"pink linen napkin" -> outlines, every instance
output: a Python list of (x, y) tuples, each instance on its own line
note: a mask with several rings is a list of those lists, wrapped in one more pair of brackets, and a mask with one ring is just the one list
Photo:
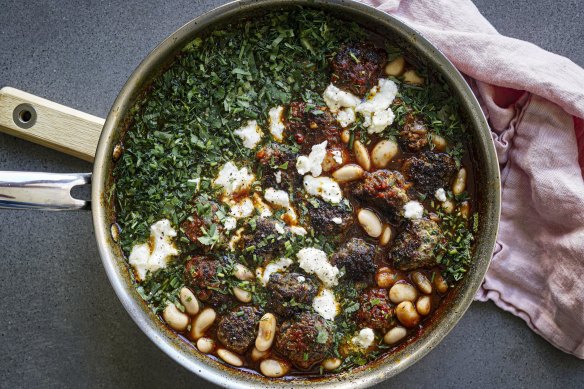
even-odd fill
[(502, 175), (502, 214), (495, 254), (485, 280), (476, 298), (481, 301), (492, 300), (501, 308), (522, 318), (530, 328), (561, 350), (584, 359), (584, 170), (584, 70), (566, 58), (548, 52), (532, 44), (500, 35), (469, 0), (360, 0), (391, 14), (419, 31), (443, 52), (467, 78), (477, 97), (489, 122), (499, 158)]

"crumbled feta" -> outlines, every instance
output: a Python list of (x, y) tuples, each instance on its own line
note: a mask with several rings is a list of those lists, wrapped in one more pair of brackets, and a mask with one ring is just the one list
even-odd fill
[(242, 232), (243, 233), (245, 229), (242, 227), (241, 226), (231, 238), (228, 245), (230, 250), (235, 252), (236, 244), (241, 240), (242, 236)]
[(341, 124), (342, 127), (348, 127), (351, 123), (355, 122), (356, 118), (355, 112), (354, 108), (350, 107), (346, 108), (344, 108), (340, 110), (336, 116), (337, 121)]
[(297, 226), (290, 226), (289, 229), (291, 233), (297, 235), (304, 236), (307, 234), (307, 230), (303, 227)]
[(364, 119), (363, 126), (368, 128), (368, 133), (377, 133), (381, 132), (388, 126), (393, 123), (395, 116), (389, 107), (393, 101), (398, 91), (397, 85), (392, 81), (388, 79), (379, 79), (378, 85), (372, 88), (369, 93), (369, 98), (365, 101), (356, 106), (355, 111), (361, 113)]
[(292, 206), (291, 206), (287, 209), (286, 213), (281, 216), (281, 218), (287, 225), (292, 226), (296, 225), (298, 221), (298, 217), (296, 213), (296, 212)]
[(337, 164), (342, 164), (343, 162), (342, 151), (338, 150), (334, 150), (330, 153), (332, 153), (333, 159)]
[(299, 174), (303, 175), (309, 172), (311, 173), (313, 177), (318, 177), (322, 172), (322, 163), (326, 155), (326, 151), (327, 141), (312, 146), (311, 153), (307, 156), (301, 156), (297, 158), (296, 167)]
[(440, 188), (435, 191), (435, 198), (441, 202), (445, 202), (447, 199), (445, 190), (442, 188)]
[(332, 320), (336, 317), (339, 312), (339, 306), (335, 299), (333, 292), (328, 289), (322, 289), (318, 295), (313, 299), (313, 309), (325, 319), (328, 320)]
[(221, 169), (217, 177), (214, 182), (215, 184), (223, 187), (225, 193), (229, 195), (248, 189), (249, 189), (255, 178), (253, 174), (248, 174), (247, 168), (238, 169), (236, 165), (232, 162), (227, 162)]
[(299, 266), (309, 274), (315, 274), (328, 288), (338, 284), (339, 270), (337, 267), (330, 264), (324, 251), (314, 248), (302, 248), (297, 254)]
[(265, 200), (274, 205), (278, 207), (286, 208), (290, 206), (290, 201), (288, 193), (282, 190), (277, 190), (273, 188), (269, 188), (265, 190), (264, 196)]
[(176, 237), (177, 233), (171, 226), (170, 221), (166, 219), (162, 219), (151, 226), (150, 231), (150, 240), (146, 243), (134, 245), (130, 254), (129, 259), (130, 265), (134, 267), (137, 281), (143, 281), (149, 272), (152, 273), (159, 269), (166, 267), (172, 256), (178, 255), (178, 251), (175, 246), (172, 238)]
[(236, 228), (237, 221), (234, 217), (228, 216), (230, 217), (226, 217), (223, 221), (223, 224), (226, 231), (230, 231)]
[(361, 329), (358, 335), (352, 338), (352, 343), (356, 346), (362, 349), (366, 349), (369, 348), (374, 341), (375, 337), (374, 331), (370, 328), (363, 328), (365, 329)]
[(331, 178), (327, 177), (319, 177), (315, 178), (309, 175), (305, 175), (303, 181), (304, 187), (308, 194), (315, 196), (319, 196), (326, 201), (336, 204), (338, 204), (343, 198), (341, 189), (338, 183)]
[(285, 234), (286, 231), (285, 230), (283, 225), (277, 222), (276, 221), (274, 228), (275, 226), (275, 230), (280, 234)]
[(404, 217), (410, 219), (419, 219), (423, 217), (423, 214), (424, 208), (422, 204), (416, 201), (410, 201), (404, 205)]
[(339, 217), (335, 217), (331, 219), (335, 224), (340, 224), (338, 225), (342, 224), (342, 219)]
[(285, 127), (284, 123), (282, 121), (282, 114), (285, 107), (279, 106), (269, 109), (269, 118), (270, 126), (269, 124), (270, 132), (275, 140), (279, 142), (283, 142), (283, 134)]
[(332, 84), (329, 84), (325, 90), (323, 96), (323, 98), (326, 104), (334, 114), (342, 108), (347, 108), (356, 107), (361, 101), (358, 97), (348, 92), (343, 91)]
[(263, 134), (256, 121), (252, 120), (253, 121), (248, 121), (246, 125), (234, 131), (234, 134), (241, 138), (245, 147), (251, 149), (255, 148), (260, 141)]
[(258, 193), (254, 193), (253, 196), (253, 201), (255, 208), (258, 212), (260, 215), (260, 217), (268, 217), (272, 216), (272, 212), (271, 209), (268, 204), (266, 204)]
[(281, 183), (282, 179), (282, 173), (279, 169), (278, 171), (274, 173), (275, 177), (276, 183)]
[(306, 280), (307, 279), (303, 276), (298, 276), (297, 279), (298, 282), (301, 283), (305, 282)]
[(257, 275), (259, 276), (261, 281), (263, 285), (266, 285), (268, 282), (271, 274), (284, 271), (291, 265), (292, 265), (293, 261), (288, 258), (283, 257), (275, 261), (271, 262), (267, 265), (263, 271), (256, 271)]
[(233, 204), (230, 208), (230, 213), (232, 217), (239, 218), (243, 218), (251, 216), (253, 213), (255, 208), (252, 200), (246, 197), (237, 203)]

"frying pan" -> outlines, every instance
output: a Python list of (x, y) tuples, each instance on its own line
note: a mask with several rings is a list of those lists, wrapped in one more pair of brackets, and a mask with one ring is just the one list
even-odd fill
[[(397, 374), (422, 358), (446, 336), (466, 311), (483, 280), (494, 248), (500, 213), (500, 181), (498, 164), (488, 125), (477, 101), (462, 76), (441, 53), (417, 32), (391, 16), (368, 6), (350, 0), (243, 0), (223, 5), (193, 20), (172, 34), (149, 54), (133, 73), (120, 92), (105, 120), (89, 115), (11, 88), (0, 89), (0, 130), (31, 140), (90, 161), (94, 160), (93, 173), (59, 174), (20, 172), (0, 172), (0, 208), (32, 208), (54, 210), (91, 209), (96, 239), (102, 261), (111, 284), (123, 305), (135, 322), (156, 345), (176, 361), (194, 373), (225, 387), (242, 388), (251, 386), (293, 388), (304, 386), (328, 388), (353, 388), (370, 386)], [(346, 20), (355, 21), (373, 32), (404, 45), (410, 54), (442, 74), (459, 100), (472, 138), (472, 149), (478, 200), (479, 228), (476, 238), (472, 264), (465, 278), (452, 291), (449, 297), (417, 337), (406, 342), (396, 351), (362, 367), (338, 374), (315, 378), (296, 378), (268, 379), (254, 372), (233, 369), (212, 358), (201, 354), (161, 322), (140, 297), (132, 283), (127, 262), (119, 246), (113, 198), (109, 194), (112, 183), (112, 171), (133, 105), (153, 79), (166, 69), (184, 46), (193, 39), (211, 29), (239, 19), (300, 5), (323, 10)], [(71, 187), (92, 183), (91, 202), (71, 198)]]

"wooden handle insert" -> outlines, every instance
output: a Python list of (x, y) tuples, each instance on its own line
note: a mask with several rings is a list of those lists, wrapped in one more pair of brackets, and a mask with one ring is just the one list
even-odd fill
[(0, 88), (0, 131), (68, 154), (93, 163), (96, 148), (105, 120), (101, 118), (70, 108), (10, 87)]

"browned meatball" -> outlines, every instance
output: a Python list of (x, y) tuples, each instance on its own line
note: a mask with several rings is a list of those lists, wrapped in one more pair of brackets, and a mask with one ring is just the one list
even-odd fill
[(373, 288), (375, 289), (370, 289), (360, 295), (359, 301), (360, 305), (358, 312), (357, 310), (356, 318), (360, 325), (374, 329), (384, 330), (389, 328), (393, 323), (394, 309), (389, 299), (388, 293), (387, 289)]
[(428, 219), (418, 219), (409, 221), (406, 225), (404, 230), (399, 233), (394, 242), (389, 254), (389, 258), (397, 269), (406, 271), (422, 267), (430, 267), (436, 265), (436, 255), (435, 251), (438, 244), (444, 241), (439, 225), (435, 221)]
[(273, 273), (270, 277), (266, 287), (269, 293), (269, 306), (270, 310), (284, 317), (286, 317), (305, 309), (311, 305), (313, 300), (316, 295), (318, 290), (316, 284), (308, 277), (298, 273)]
[(403, 206), (410, 200), (407, 191), (410, 185), (398, 171), (378, 170), (374, 172), (366, 174), (363, 180), (358, 183), (353, 189), (354, 196), (366, 203), (375, 206), (389, 218), (393, 222), (398, 222), (403, 215)]
[(420, 120), (415, 117), (412, 113), (408, 113), (405, 118), (405, 122), (403, 128), (399, 133), (398, 142), (402, 148), (413, 152), (418, 151), (428, 145), (428, 130), (425, 124)]
[(289, 234), (281, 234), (276, 228), (276, 220), (269, 218), (257, 218), (255, 222), (255, 229), (250, 226), (246, 232), (242, 237), (241, 244), (241, 248), (249, 248), (253, 246), (253, 250), (246, 251), (246, 254), (253, 255), (253, 254), (267, 261), (275, 257), (283, 250), (285, 241)]
[(346, 276), (353, 280), (367, 280), (376, 270), (376, 266), (374, 262), (375, 254), (375, 247), (361, 239), (357, 238), (352, 238), (342, 246), (331, 258), (332, 263), (340, 269), (345, 267)]
[[(262, 148), (256, 153), (256, 157), (263, 168), (263, 172), (265, 187), (272, 187), (288, 191), (291, 185), (297, 186), (301, 185), (302, 176), (298, 174), (295, 167), (296, 155), (284, 145), (277, 143), (272, 143)], [(276, 172), (279, 176), (279, 179), (276, 178)]]
[(306, 203), (306, 207), (310, 216), (311, 224), (314, 230), (318, 233), (330, 235), (336, 235), (341, 233), (347, 229), (353, 222), (353, 214), (351, 206), (342, 202), (338, 204), (331, 204), (317, 198), (314, 198)]
[(225, 239), (222, 233), (224, 229), (217, 215), (217, 212), (220, 208), (218, 204), (206, 198), (201, 198), (194, 201), (200, 213), (194, 213), (188, 218), (181, 223), (181, 229), (186, 237), (192, 242), (197, 244), (206, 251), (206, 250), (210, 249), (210, 246), (206, 246), (200, 243), (198, 239), (204, 235), (203, 229), (208, 231), (213, 223), (219, 234), (220, 238), (214, 245), (218, 247), (225, 243)]
[(221, 268), (221, 264), (219, 260), (214, 259), (204, 256), (194, 256), (186, 262), (184, 274), (185, 278), (185, 282), (195, 293), (197, 297), (202, 301), (214, 305), (219, 305), (227, 301), (230, 297), (225, 293), (221, 293), (216, 289), (220, 289), (220, 283), (217, 278), (217, 271)]
[(293, 318), (284, 322), (280, 328), (276, 340), (275, 347), (278, 352), (287, 358), (300, 369), (307, 369), (320, 362), (327, 356), (327, 352), (331, 351), (333, 339), (332, 325), (319, 315), (314, 313), (304, 312)]
[(220, 319), (217, 329), (217, 338), (226, 348), (239, 354), (245, 353), (255, 341), (258, 329), (258, 324), (261, 318), (262, 314), (258, 308), (251, 306), (243, 306), (235, 308)]
[(289, 107), (286, 125), (288, 132), (292, 134), (297, 142), (301, 145), (301, 152), (305, 153), (309, 153), (313, 145), (323, 143), (326, 139), (328, 148), (332, 148), (339, 147), (341, 143), (340, 138), (340, 128), (336, 120), (329, 111), (327, 107), (321, 107), (313, 106), (301, 101), (299, 102), (292, 102)]
[(369, 43), (351, 43), (341, 47), (339, 51), (331, 62), (332, 72), (331, 82), (339, 88), (352, 93), (362, 98), (372, 87), (376, 85), (380, 75), (387, 61), (387, 55), (385, 50), (376, 47)]
[(447, 154), (441, 153), (437, 153), (426, 151), (421, 155), (408, 158), (404, 163), (402, 170), (407, 178), (414, 183), (414, 188), (421, 193), (432, 196), (437, 189), (449, 187), (451, 179), (456, 172), (456, 164), (453, 158)]

